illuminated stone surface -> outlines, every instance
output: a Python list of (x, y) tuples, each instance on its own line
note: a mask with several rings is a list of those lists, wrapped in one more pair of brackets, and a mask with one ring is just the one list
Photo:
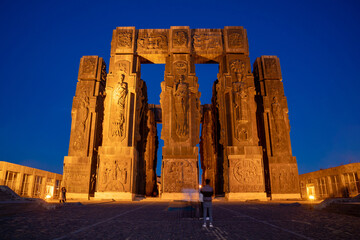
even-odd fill
[(303, 198), (309, 198), (311, 194), (316, 199), (322, 199), (338, 197), (353, 197), (357, 196), (360, 192), (360, 185), (359, 181), (360, 175), (360, 163), (351, 163), (335, 167), (326, 169), (322, 169), (318, 171), (312, 172), (307, 173), (299, 175), (301, 194)]
[[(256, 60), (253, 74), (251, 70), (246, 29), (242, 27), (226, 27), (222, 29), (191, 29), (186, 26), (179, 26), (168, 29), (136, 29), (132, 27), (119, 27), (114, 30), (111, 45), (111, 56), (108, 73), (104, 72), (105, 64), (101, 58), (94, 56), (86, 56), (82, 58), (79, 72), (79, 80), (72, 110), (73, 116), (69, 152), (64, 161), (64, 184), (69, 190), (69, 196), (80, 197), (89, 197), (94, 195), (95, 199), (133, 199), (136, 194), (149, 195), (155, 190), (156, 123), (162, 123), (161, 139), (165, 140), (162, 150), (161, 198), (166, 199), (182, 199), (184, 190), (196, 192), (198, 188), (199, 170), (198, 162), (199, 156), (200, 124), (202, 122), (200, 150), (203, 173), (203, 178), (210, 178), (217, 194), (225, 194), (228, 199), (242, 200), (253, 199), (267, 200), (267, 196), (274, 198), (299, 198), (298, 176), (296, 158), (292, 156), (289, 132), (290, 128), (287, 112), (287, 105), (283, 90), (279, 60), (274, 56), (264, 56)], [(161, 84), (160, 106), (147, 103), (147, 91), (145, 81), (140, 79), (141, 65), (147, 63), (165, 63), (164, 80)], [(215, 63), (219, 64), (219, 73), (213, 87), (212, 104), (201, 105), (199, 88), (195, 68), (196, 63), (208, 64)]]
[[(45, 199), (47, 197), (52, 199), (56, 199), (59, 197), (62, 178), (62, 175), (38, 169), (25, 166), (2, 161), (0, 161), (0, 192), (4, 190), (4, 194), (0, 193), (0, 197), (0, 201), (5, 201), (9, 200), (9, 194), (5, 194), (7, 190), (2, 185), (6, 186), (14, 192), (21, 197), (41, 198)], [(18, 198), (15, 194), (13, 198)]]

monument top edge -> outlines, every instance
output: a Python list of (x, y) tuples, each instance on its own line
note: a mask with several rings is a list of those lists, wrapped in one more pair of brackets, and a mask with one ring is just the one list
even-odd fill
[(170, 28), (137, 28), (134, 26), (117, 26), (116, 29), (128, 29), (145, 30), (161, 30), (178, 29), (184, 29), (195, 30), (210, 31), (228, 29), (246, 29), (242, 26), (224, 26), (224, 28), (191, 28), (188, 26), (170, 26)]

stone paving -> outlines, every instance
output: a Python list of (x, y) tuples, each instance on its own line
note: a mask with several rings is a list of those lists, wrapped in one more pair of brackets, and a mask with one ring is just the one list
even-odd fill
[(26, 211), (17, 213), (6, 211), (10, 208), (0, 204), (0, 239), (360, 239), (360, 218), (351, 216), (314, 210), (308, 205), (253, 202), (240, 203), (224, 202), (214, 202), (214, 228), (202, 228), (202, 220), (190, 217), (197, 212), (184, 208), (183, 203), (165, 202), (153, 202), (141, 201), (137, 202), (68, 203), (61, 205), (57, 204), (55, 209), (41, 207), (37, 205), (32, 208), (28, 207)]

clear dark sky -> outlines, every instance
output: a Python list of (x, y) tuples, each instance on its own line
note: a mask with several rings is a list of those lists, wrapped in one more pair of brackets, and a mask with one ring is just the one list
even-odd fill
[[(210, 1), (75, 1), (32, 1), (0, 0), (0, 77), (1, 83), (0, 106), (0, 161), (12, 162), (55, 172), (62, 173), (63, 156), (67, 155), (70, 133), (72, 100), (75, 93), (80, 58), (84, 55), (99, 55), (109, 64), (112, 30), (119, 26), (134, 26), (138, 28), (169, 28), (173, 26), (189, 26), (193, 28), (222, 28), (226, 26), (245, 26), (248, 34), (251, 62), (262, 55), (277, 55), (280, 59), (285, 90), (288, 101), (293, 155), (297, 157), (299, 174), (348, 163), (360, 161), (360, 70), (360, 4), (359, 0), (335, 1), (331, 0), (321, 1), (261, 1)], [(142, 65), (142, 77), (148, 84), (150, 103), (159, 103), (160, 85), (164, 75), (164, 65)], [(219, 67), (215, 65), (197, 65), (196, 70), (200, 86), (202, 104), (210, 102), (212, 85)]]

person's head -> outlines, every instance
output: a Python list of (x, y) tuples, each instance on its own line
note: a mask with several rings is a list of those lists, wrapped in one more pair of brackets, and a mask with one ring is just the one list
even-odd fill
[(206, 185), (209, 185), (210, 183), (210, 179), (206, 179), (205, 181)]

